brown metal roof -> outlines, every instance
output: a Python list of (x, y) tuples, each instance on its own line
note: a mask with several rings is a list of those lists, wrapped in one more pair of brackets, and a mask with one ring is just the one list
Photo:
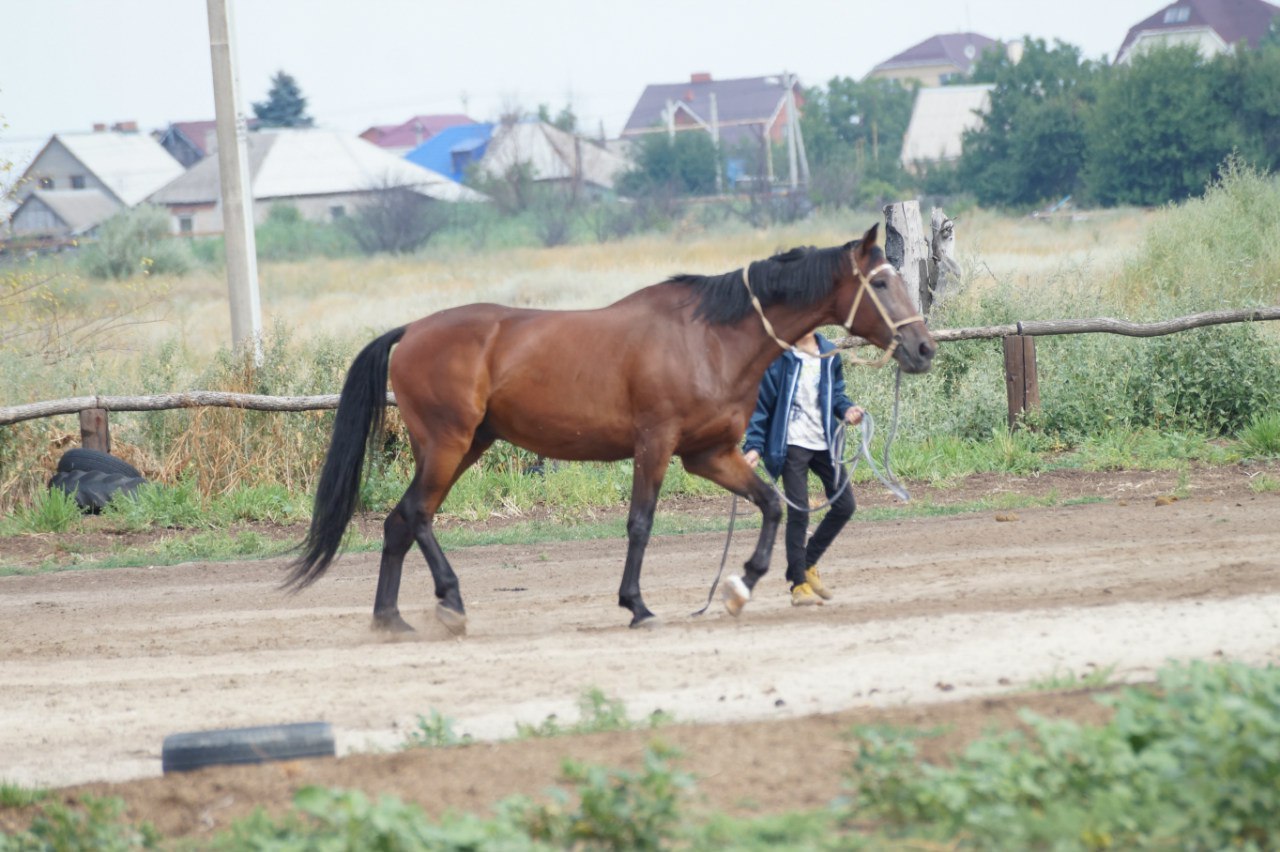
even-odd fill
[[(1122, 56), (1143, 32), (1173, 31), (1204, 27), (1212, 28), (1229, 46), (1243, 40), (1251, 47), (1257, 47), (1260, 40), (1267, 32), (1275, 15), (1280, 12), (1280, 8), (1262, 0), (1180, 0), (1164, 7), (1159, 11), (1130, 28), (1116, 55), (1116, 59)], [(1176, 8), (1186, 8), (1189, 12), (1184, 20), (1169, 20), (1168, 12)]]

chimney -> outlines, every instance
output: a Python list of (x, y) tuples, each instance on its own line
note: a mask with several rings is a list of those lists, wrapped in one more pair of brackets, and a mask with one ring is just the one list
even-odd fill
[(708, 72), (695, 72), (691, 74), (691, 83), (697, 84), (700, 83), (708, 83), (712, 82), (712, 75)]
[(122, 121), (113, 125), (112, 130), (123, 133), (138, 133), (138, 126), (136, 121)]
[(95, 122), (93, 125), (93, 132), (105, 132), (107, 129), (107, 124), (99, 122)]

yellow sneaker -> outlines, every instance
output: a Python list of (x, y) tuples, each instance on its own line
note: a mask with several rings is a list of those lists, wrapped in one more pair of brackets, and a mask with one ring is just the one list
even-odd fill
[(808, 582), (795, 585), (791, 591), (791, 602), (793, 606), (819, 606), (823, 604), (823, 600), (814, 591)]
[(824, 600), (831, 600), (833, 596), (827, 588), (822, 580), (817, 566), (815, 565), (808, 568), (805, 573), (806, 583), (811, 588), (814, 593)]

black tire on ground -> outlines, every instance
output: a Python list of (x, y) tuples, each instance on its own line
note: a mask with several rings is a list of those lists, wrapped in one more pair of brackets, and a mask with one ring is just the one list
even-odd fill
[(142, 478), (140, 471), (126, 462), (107, 453), (83, 448), (74, 448), (65, 452), (59, 460), (57, 467), (58, 472), (67, 472), (76, 470), (88, 472), (101, 472), (121, 476)]
[(180, 733), (165, 737), (162, 750), (162, 768), (164, 773), (188, 771), (212, 765), (248, 764), (316, 757), (333, 757), (335, 753), (334, 734), (328, 722), (309, 722), (231, 729)]
[(58, 488), (74, 498), (79, 508), (91, 512), (99, 512), (118, 494), (132, 495), (145, 480), (138, 476), (128, 476), (97, 471), (72, 470), (56, 472), (48, 484), (49, 489)]

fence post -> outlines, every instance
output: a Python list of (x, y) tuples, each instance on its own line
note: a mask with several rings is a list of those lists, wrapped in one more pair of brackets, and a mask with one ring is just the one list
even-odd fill
[(1015, 429), (1020, 425), (1023, 415), (1029, 411), (1038, 409), (1040, 404), (1034, 337), (1023, 335), (1010, 335), (1003, 338), (1005, 373), (1007, 392), (1009, 429)]
[(929, 247), (924, 233), (918, 201), (913, 200), (886, 205), (883, 209), (886, 222), (886, 233), (884, 247), (887, 259), (899, 270), (916, 311), (924, 316), (928, 305), (928, 275)]
[(110, 439), (108, 410), (100, 408), (92, 408), (79, 411), (79, 416), (82, 448), (110, 454)]

